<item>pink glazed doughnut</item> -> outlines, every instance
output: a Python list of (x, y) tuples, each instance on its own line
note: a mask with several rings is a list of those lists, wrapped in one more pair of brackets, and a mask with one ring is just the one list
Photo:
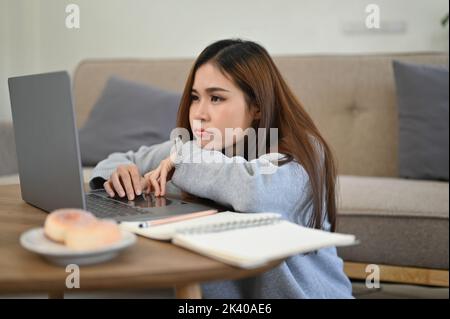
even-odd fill
[(119, 228), (115, 221), (111, 220), (100, 220), (94, 223), (90, 223), (81, 227), (71, 227), (67, 232), (65, 241), (66, 247), (76, 250), (93, 250), (108, 246), (117, 242), (120, 241), (122, 236)]
[(59, 209), (52, 212), (47, 216), (44, 227), (44, 232), (47, 237), (56, 242), (64, 244), (65, 242), (67, 233), (70, 228), (76, 227), (80, 227), (84, 228), (86, 226), (97, 222), (96, 217), (92, 214), (86, 211), (79, 209), (72, 209)]

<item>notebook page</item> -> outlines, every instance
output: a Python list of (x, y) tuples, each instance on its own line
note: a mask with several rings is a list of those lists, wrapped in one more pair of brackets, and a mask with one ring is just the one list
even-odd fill
[(229, 264), (246, 268), (253, 268), (264, 264), (270, 261), (331, 246), (341, 246), (350, 245), (355, 243), (355, 237), (351, 235), (338, 234), (304, 227), (298, 225), (287, 221), (283, 221), (270, 225), (265, 225), (256, 227), (200, 234), (176, 234), (173, 243), (203, 254)]
[(124, 222), (120, 224), (121, 228), (135, 233), (142, 236), (160, 240), (168, 240), (172, 239), (178, 230), (187, 229), (197, 227), (203, 227), (211, 225), (220, 225), (224, 223), (234, 222), (257, 219), (268, 217), (276, 217), (280, 214), (270, 213), (240, 213), (227, 211), (225, 212), (217, 213), (213, 215), (206, 216), (193, 219), (182, 221), (155, 226), (151, 226), (147, 228), (140, 228), (139, 223), (133, 222)]

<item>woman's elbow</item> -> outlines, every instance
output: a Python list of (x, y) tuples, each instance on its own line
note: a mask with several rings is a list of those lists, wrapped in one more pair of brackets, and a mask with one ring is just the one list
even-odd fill
[(265, 203), (267, 198), (267, 194), (258, 190), (252, 190), (248, 192), (240, 192), (236, 193), (233, 197), (231, 201), (231, 206), (232, 204), (234, 210), (239, 212), (248, 213), (254, 213), (259, 212), (264, 210)]

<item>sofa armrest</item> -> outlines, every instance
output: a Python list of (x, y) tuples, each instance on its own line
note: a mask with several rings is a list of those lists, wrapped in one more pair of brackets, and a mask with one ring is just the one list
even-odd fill
[(5, 175), (9, 175), (14, 174), (18, 172), (16, 152), (14, 136), (14, 132), (12, 122), (0, 122), (0, 176)]

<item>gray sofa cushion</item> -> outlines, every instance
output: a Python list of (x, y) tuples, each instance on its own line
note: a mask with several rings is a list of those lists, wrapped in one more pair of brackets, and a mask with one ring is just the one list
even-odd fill
[(448, 67), (411, 64), (395, 61), (393, 62), (396, 85), (399, 115), (399, 173), (400, 177), (416, 179), (449, 180), (449, 76)]
[(125, 152), (131, 150), (136, 151), (140, 146), (157, 144), (168, 140), (172, 129), (176, 126), (176, 116), (181, 95), (113, 76), (108, 81), (99, 99), (93, 108), (86, 123), (79, 131), (79, 140), (83, 166), (93, 166), (113, 152)]
[(14, 174), (18, 172), (16, 152), (13, 126), (12, 122), (0, 122), (0, 176)]
[(339, 232), (355, 234), (361, 241), (360, 245), (338, 249), (340, 255), (344, 260), (357, 262), (441, 269), (448, 269), (449, 257), (449, 184), (445, 182), (410, 180), (391, 178), (373, 177), (339, 176), (338, 182), (340, 195), (337, 229)]

